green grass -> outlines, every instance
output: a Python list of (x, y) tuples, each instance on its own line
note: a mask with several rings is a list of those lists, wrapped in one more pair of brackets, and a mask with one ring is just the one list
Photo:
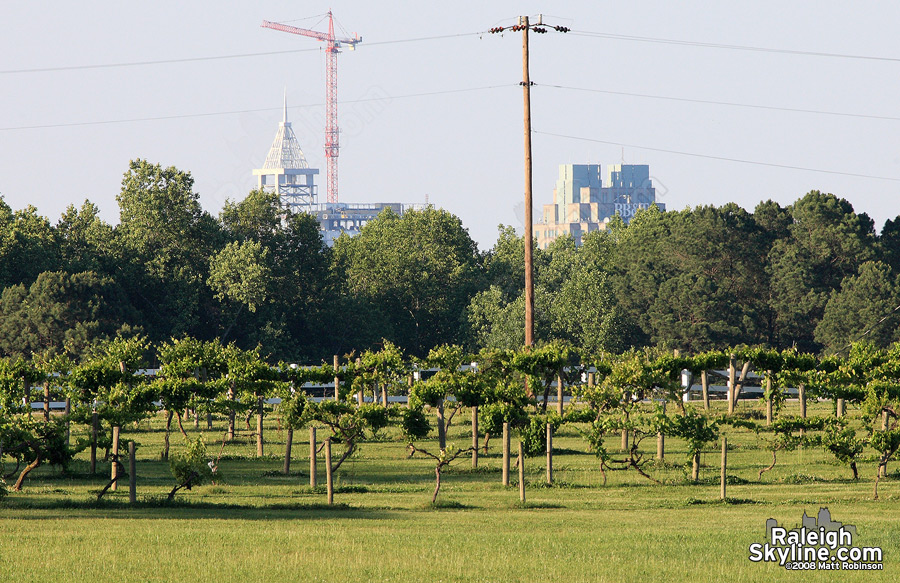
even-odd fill
[[(753, 433), (729, 432), (729, 500), (719, 501), (719, 452), (704, 453), (700, 485), (689, 484), (684, 445), (674, 438), (666, 441), (666, 463), (653, 463), (648, 472), (665, 484), (655, 485), (631, 471), (610, 471), (604, 487), (595, 460), (575, 427), (564, 427), (553, 440), (562, 453), (554, 457), (555, 485), (544, 485), (544, 458), (526, 460), (527, 503), (519, 503), (517, 488), (500, 485), (499, 439), (491, 439), (491, 454), (481, 457), (476, 471), (468, 459), (460, 459), (445, 473), (438, 505), (430, 504), (434, 481), (433, 465), (420, 455), (408, 460), (405, 445), (389, 433), (390, 439), (363, 444), (359, 454), (346, 463), (336, 478), (335, 507), (326, 506), (324, 488), (309, 489), (307, 431), (296, 431), (290, 476), (281, 475), (285, 439), (272, 415), (267, 424), (266, 458), (255, 458), (255, 443), (246, 431), (223, 450), (220, 482), (177, 493), (175, 505), (162, 502), (173, 483), (166, 463), (158, 460), (162, 445), (161, 419), (123, 430), (123, 438), (138, 441), (138, 505), (129, 506), (127, 486), (97, 502), (92, 492), (104, 486), (109, 464), (101, 464), (102, 475), (89, 476), (86, 454), (81, 454), (65, 474), (57, 468), (38, 468), (20, 493), (11, 493), (0, 506), (0, 581), (568, 581), (757, 581), (894, 580), (900, 568), (900, 484), (895, 463), (880, 487), (881, 500), (872, 500), (873, 462), (862, 464), (860, 482), (850, 480), (850, 472), (819, 449), (782, 453), (775, 468), (757, 481), (757, 471), (771, 460)], [(884, 548), (884, 572), (788, 572), (776, 566), (750, 563), (748, 545), (765, 539), (765, 520), (771, 517), (794, 527), (804, 511), (813, 514), (828, 505), (835, 519), (858, 526), (859, 544)], [(218, 455), (224, 423), (219, 419), (207, 436), (210, 455)], [(449, 441), (464, 446), (470, 442), (468, 425), (453, 425)], [(655, 453), (655, 439), (643, 442), (648, 455)], [(173, 449), (182, 445), (178, 433), (172, 437)], [(826, 414), (827, 406), (818, 404), (814, 413)], [(325, 484), (321, 462), (319, 484)]]

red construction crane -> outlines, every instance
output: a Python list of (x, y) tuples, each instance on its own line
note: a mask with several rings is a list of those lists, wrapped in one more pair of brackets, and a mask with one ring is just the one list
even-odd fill
[(329, 203), (338, 203), (338, 182), (337, 159), (339, 155), (339, 132), (337, 114), (337, 56), (340, 52), (340, 48), (345, 44), (351, 50), (355, 49), (356, 44), (362, 42), (362, 38), (357, 34), (352, 38), (335, 37), (334, 24), (332, 13), (330, 10), (327, 14), (329, 24), (327, 33), (308, 29), (299, 28), (279, 23), (264, 20), (261, 26), (272, 29), (313, 38), (326, 43), (326, 121), (324, 145), (327, 168), (327, 199)]

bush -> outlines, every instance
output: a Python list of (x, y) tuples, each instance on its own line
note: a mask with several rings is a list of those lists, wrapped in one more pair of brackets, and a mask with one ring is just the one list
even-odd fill
[(190, 441), (186, 450), (182, 452), (176, 452), (171, 456), (170, 465), (171, 472), (177, 483), (175, 487), (170, 493), (168, 499), (172, 499), (177, 491), (183, 488), (190, 490), (194, 486), (201, 485), (213, 477), (212, 468), (207, 461), (207, 451), (203, 440), (201, 436), (196, 440)]

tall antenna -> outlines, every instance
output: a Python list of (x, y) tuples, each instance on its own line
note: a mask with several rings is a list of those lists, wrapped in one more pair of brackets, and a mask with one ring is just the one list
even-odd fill
[(339, 132), (337, 114), (337, 57), (343, 44), (350, 50), (355, 50), (356, 44), (362, 42), (362, 38), (355, 33), (353, 38), (336, 37), (334, 31), (334, 19), (330, 10), (327, 14), (329, 23), (328, 33), (307, 29), (303, 29), (280, 23), (264, 21), (261, 26), (272, 29), (313, 38), (326, 43), (326, 121), (324, 145), (327, 168), (327, 199), (329, 203), (338, 203), (338, 172), (337, 159), (339, 155)]

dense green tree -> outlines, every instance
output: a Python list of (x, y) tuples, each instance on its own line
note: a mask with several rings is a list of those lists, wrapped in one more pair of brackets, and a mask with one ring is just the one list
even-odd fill
[(260, 243), (248, 240), (243, 242), (232, 242), (211, 258), (208, 283), (220, 301), (229, 299), (254, 312), (268, 299), (267, 289), (272, 274), (267, 264), (268, 252)]
[(612, 279), (619, 300), (629, 316), (640, 324), (646, 338), (653, 343), (690, 350), (704, 350), (717, 346), (764, 341), (764, 331), (756, 324), (763, 320), (765, 294), (759, 294), (767, 285), (763, 278), (766, 249), (760, 230), (750, 214), (732, 203), (720, 207), (710, 206), (664, 213), (657, 210), (638, 213), (621, 237), (612, 254)]
[(46, 272), (39, 275), (36, 281), (27, 288), (21, 284), (7, 287), (0, 296), (0, 352), (6, 355), (30, 357), (32, 353), (51, 353), (77, 357), (94, 343), (113, 336), (121, 327), (138, 322), (138, 315), (117, 283), (108, 277), (102, 277), (92, 272), (69, 274), (62, 272)]
[[(247, 348), (261, 344), (277, 359), (317, 359), (340, 351), (341, 346), (332, 336), (316, 333), (329, 322), (337, 321), (331, 330), (343, 330), (342, 319), (347, 317), (337, 307), (341, 302), (340, 294), (331, 289), (328, 271), (330, 252), (323, 242), (316, 219), (305, 213), (295, 213), (280, 207), (278, 195), (255, 190), (240, 202), (227, 202), (219, 217), (225, 234), (241, 251), (242, 262), (252, 269), (234, 271), (232, 291), (236, 291), (234, 285), (241, 287), (246, 300), (239, 301), (232, 295), (223, 308), (229, 315), (223, 319), (227, 336)], [(255, 282), (253, 304), (256, 310), (235, 309), (237, 304), (249, 307), (247, 292), (251, 282)], [(218, 259), (226, 258), (221, 253)]]
[(822, 319), (815, 329), (815, 340), (825, 347), (826, 352), (845, 352), (852, 341), (865, 339), (880, 347), (886, 347), (898, 338), (898, 323), (900, 316), (896, 310), (900, 307), (900, 286), (897, 281), (897, 277), (886, 263), (869, 261), (860, 265), (858, 274), (844, 278), (839, 290), (834, 290), (827, 301)]
[(56, 270), (59, 265), (59, 253), (51, 225), (47, 219), (37, 214), (37, 209), (30, 205), (23, 209), (15, 212), (0, 198), (0, 289), (17, 284), (30, 285), (42, 272)]
[(55, 241), (59, 248), (61, 269), (71, 273), (90, 271), (105, 275), (114, 275), (116, 270), (113, 228), (99, 217), (99, 210), (97, 206), (86, 200), (80, 209), (70, 204), (57, 223), (54, 231)]
[(862, 263), (872, 258), (875, 245), (874, 225), (868, 215), (855, 213), (850, 203), (833, 195), (812, 191), (792, 205), (790, 209), (793, 220), (789, 227), (790, 237), (776, 241), (770, 250), (768, 265), (772, 289), (771, 307), (775, 315), (775, 342), (784, 347), (796, 346), (802, 351), (816, 351), (819, 347), (814, 337), (814, 331), (824, 315), (825, 307), (833, 291), (839, 288), (844, 278), (855, 274)]
[(201, 208), (198, 195), (193, 189), (193, 179), (190, 174), (171, 167), (166, 168), (141, 160), (133, 160), (124, 176), (121, 191), (117, 197), (120, 208), (120, 222), (116, 229), (116, 239), (127, 266), (120, 281), (135, 305), (144, 314), (151, 337), (158, 339), (171, 335), (190, 333), (203, 336), (209, 329), (207, 315), (211, 313), (212, 294), (205, 284), (209, 269), (209, 258), (221, 245), (220, 229), (217, 222)]
[(339, 281), (349, 295), (383, 313), (390, 325), (383, 336), (393, 341), (406, 351), (419, 355), (425, 354), (430, 347), (457, 340), (460, 335), (462, 313), (480, 282), (480, 257), (476, 246), (458, 218), (445, 211), (429, 207), (421, 211), (408, 211), (401, 217), (386, 209), (378, 218), (368, 223), (356, 237), (341, 236), (334, 244), (335, 267)]

